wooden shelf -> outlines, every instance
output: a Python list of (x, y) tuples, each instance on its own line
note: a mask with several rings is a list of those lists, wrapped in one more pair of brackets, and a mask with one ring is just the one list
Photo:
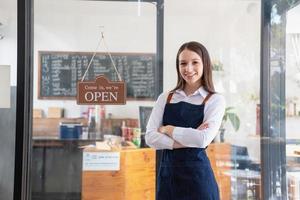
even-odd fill
[(60, 122), (66, 122), (81, 123), (85, 126), (87, 126), (88, 120), (84, 118), (33, 118), (33, 136), (54, 137), (59, 137), (59, 126)]

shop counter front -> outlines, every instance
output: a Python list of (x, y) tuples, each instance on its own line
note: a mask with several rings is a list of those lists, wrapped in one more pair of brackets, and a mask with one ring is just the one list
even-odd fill
[[(33, 142), (32, 181), (32, 199), (37, 200), (48, 200), (52, 199), (65, 200), (69, 199), (80, 200), (114, 199), (115, 200), (155, 199), (156, 163), (156, 150), (149, 148), (131, 149), (127, 149), (120, 150), (120, 170), (116, 171), (88, 171), (83, 168), (83, 153), (92, 149), (83, 149), (84, 145), (95, 144), (95, 140), (65, 140), (45, 138), (35, 138)], [(230, 170), (231, 150), (231, 145), (224, 143), (215, 143), (208, 146), (207, 153), (220, 188), (220, 195), (222, 200), (231, 199), (231, 185), (230, 176), (227, 172)]]
[(226, 173), (231, 170), (231, 145), (227, 143), (213, 143), (207, 146), (206, 152), (209, 159), (217, 182), (219, 187), (220, 195), (220, 199), (225, 200), (230, 200), (231, 198), (231, 177)]
[[(120, 150), (120, 169), (115, 171), (85, 171), (83, 168), (82, 175), (82, 200), (116, 200), (120, 199), (125, 200), (141, 200), (139, 199), (148, 200), (155, 200), (155, 185), (156, 169), (155, 171), (156, 161), (155, 150), (148, 148), (138, 149)], [(85, 150), (85, 152), (97, 152), (102, 153), (98, 150), (93, 150)]]
[[(82, 199), (85, 200), (141, 200), (139, 199), (148, 200), (155, 200), (156, 158), (156, 154), (155, 150), (148, 148), (143, 149), (125, 150), (120, 151), (120, 171), (85, 171), (83, 168), (82, 177)], [(223, 200), (231, 199), (231, 183), (230, 176), (226, 175), (230, 168), (231, 151), (230, 144), (222, 143), (210, 144), (206, 150), (209, 158), (220, 189), (220, 195)]]

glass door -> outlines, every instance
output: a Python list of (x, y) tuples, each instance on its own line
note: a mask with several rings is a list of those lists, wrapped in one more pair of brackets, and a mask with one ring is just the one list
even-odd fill
[(300, 156), (299, 152), (300, 148), (299, 144), (300, 140), (299, 134), (300, 130), (299, 126), (300, 120), (300, 53), (300, 30), (297, 25), (300, 21), (300, 4), (296, 5), (296, 6), (288, 10), (286, 17), (286, 60), (286, 98), (285, 96), (286, 104), (286, 148), (287, 170), (288, 199), (300, 199)]
[(263, 40), (262, 57), (262, 108), (262, 140), (261, 144), (262, 150), (262, 182), (264, 186), (263, 195), (264, 199), (299, 199), (299, 157), (298, 153), (299, 149), (299, 98), (299, 49), (300, 45), (299, 40), (299, 33), (300, 31), (298, 26), (300, 18), (299, 1), (266, 1), (264, 4), (263, 27), (262, 36)]
[[(33, 200), (62, 199), (91, 199), (155, 199), (155, 151), (147, 147), (143, 139), (147, 114), (161, 90), (162, 68), (158, 62), (160, 57), (157, 51), (158, 42), (157, 35), (157, 23), (159, 3), (148, 1), (83, 1), (37, 0), (34, 3), (33, 78), (33, 112), (31, 182), (31, 196)], [(80, 105), (76, 104), (77, 82), (94, 82), (99, 75), (103, 75), (111, 82), (123, 80), (126, 85), (126, 93), (127, 101), (125, 105)], [(105, 101), (112, 97), (104, 91), (96, 97)], [(102, 88), (107, 86), (98, 85)]]
[[(155, 151), (142, 145), (145, 120), (159, 93), (170, 90), (175, 86), (176, 80), (175, 56), (177, 50), (182, 43), (195, 40), (204, 44), (209, 50), (213, 63), (213, 76), (216, 90), (225, 97), (227, 104), (227, 117), (214, 142), (208, 146), (207, 152), (219, 186), (221, 199), (261, 199), (260, 118), (260, 33), (261, 3), (257, 1), (203, 1), (195, 0), (185, 1), (179, 0), (122, 2), (116, 1), (63, 1), (35, 0), (34, 5), (34, 40), (33, 63), (34, 67), (33, 102), (32, 154), (31, 177), (31, 199), (155, 199), (155, 180), (156, 176), (155, 165)], [(99, 53), (86, 77), (90, 82), (94, 80), (95, 74), (106, 73), (111, 75), (112, 80), (116, 80), (104, 43), (97, 48), (103, 30), (105, 41), (124, 79), (128, 84), (127, 92), (128, 102), (123, 106), (87, 106), (77, 105), (74, 99), (76, 80), (82, 78), (95, 50)], [(103, 141), (118, 142), (130, 142), (139, 147), (135, 151), (128, 149), (121, 151), (120, 170), (107, 172), (84, 165), (100, 154), (94, 154), (97, 149), (103, 151)], [(141, 131), (141, 144), (133, 140), (133, 131)], [(132, 71), (121, 66), (129, 64), (131, 57), (134, 61), (131, 65)], [(153, 55), (156, 65), (152, 67)]]
[(16, 127), (17, 89), (22, 90), (22, 86), (17, 87), (17, 48), (17, 0), (1, 0), (0, 5), (0, 199), (13, 200), (14, 188), (15, 151)]

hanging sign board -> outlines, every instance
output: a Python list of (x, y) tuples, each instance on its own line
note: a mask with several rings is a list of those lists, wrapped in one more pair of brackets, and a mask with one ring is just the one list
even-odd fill
[(77, 84), (77, 104), (80, 105), (124, 105), (126, 102), (126, 86), (124, 81), (120, 81), (112, 82), (108, 80), (105, 76), (101, 75), (97, 76), (95, 82), (79, 81)]
[(120, 152), (83, 152), (83, 165), (82, 170), (85, 171), (116, 171), (120, 170)]

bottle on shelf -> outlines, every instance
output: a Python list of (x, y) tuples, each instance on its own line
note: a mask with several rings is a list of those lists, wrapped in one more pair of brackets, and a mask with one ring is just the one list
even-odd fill
[(88, 110), (89, 115), (87, 116), (89, 117), (88, 120), (89, 118), (88, 123), (88, 138), (91, 139), (96, 139), (96, 120), (95, 111), (95, 107), (89, 107)]
[(127, 131), (126, 123), (123, 119), (121, 127), (122, 137), (122, 138), (123, 143), (126, 139), (127, 133)]
[(88, 127), (88, 133), (89, 139), (96, 139), (96, 124), (95, 117), (93, 116), (91, 116)]

